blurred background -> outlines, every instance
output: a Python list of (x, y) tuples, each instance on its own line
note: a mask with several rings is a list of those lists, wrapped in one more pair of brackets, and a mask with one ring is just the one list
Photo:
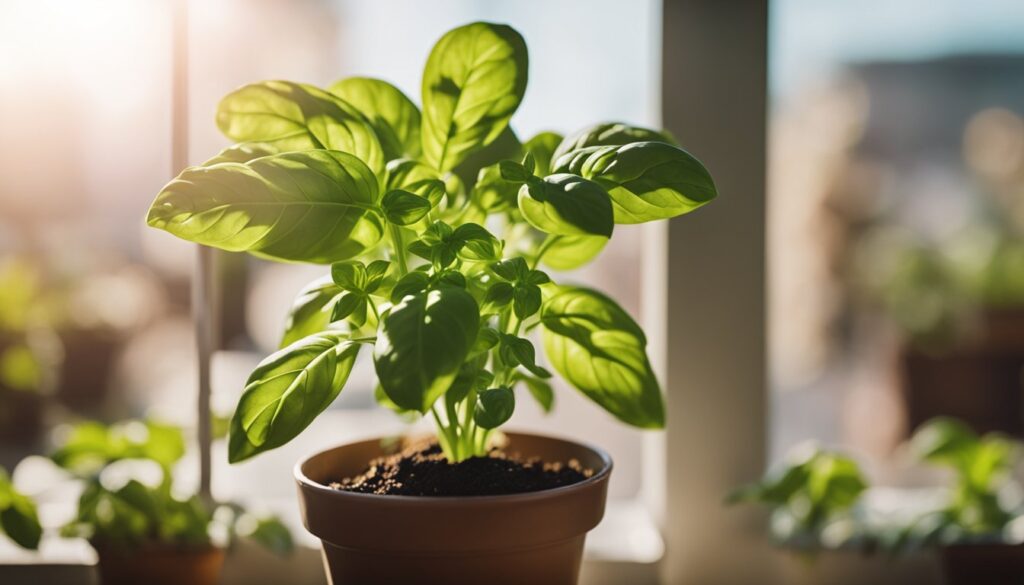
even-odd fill
[[(978, 429), (1024, 437), (1024, 8), (1019, 0), (772, 0), (768, 51), (770, 82), (768, 248), (771, 459), (810, 437), (855, 452), (882, 483), (903, 483), (898, 447), (919, 423), (938, 414), (956, 416)], [(196, 390), (194, 336), (189, 303), (195, 248), (142, 224), (153, 195), (179, 170), (171, 168), (172, 10), (171, 0), (0, 0), (0, 272), (0, 464), (10, 469), (27, 455), (43, 453), (61, 425), (86, 418), (113, 421), (132, 416), (153, 416), (193, 428)], [(531, 50), (530, 88), (511, 125), (523, 137), (545, 129), (566, 133), (601, 119), (658, 127), (661, 109), (661, 2), (608, 0), (510, 1), (207, 0), (189, 3), (189, 161), (199, 163), (228, 143), (212, 123), (217, 100), (238, 85), (260, 79), (286, 79), (324, 85), (350, 75), (382, 76), (418, 101), (420, 71), (431, 44), (448, 28), (475, 19), (509, 22), (523, 33)], [(215, 412), (228, 417), (250, 369), (275, 347), (290, 299), (322, 268), (276, 264), (218, 252), (218, 349), (213, 366)], [(371, 364), (363, 361), (336, 405), (293, 444), (230, 470), (220, 445), (214, 456), (215, 495), (279, 503), (282, 512), (295, 515), (289, 469), (299, 455), (328, 444), (402, 431), (405, 423), (374, 405)], [(657, 559), (662, 547), (652, 522), (636, 522), (643, 509), (628, 507), (644, 491), (644, 435), (622, 426), (566, 388), (558, 388), (554, 413), (546, 417), (531, 401), (521, 401), (512, 426), (601, 441), (617, 461), (612, 494), (633, 537), (623, 541), (621, 527), (593, 540), (608, 558)], [(641, 318), (643, 233), (637, 226), (620, 226), (599, 262), (561, 279), (593, 283)], [(185, 459), (178, 479), (195, 484), (194, 460)]]

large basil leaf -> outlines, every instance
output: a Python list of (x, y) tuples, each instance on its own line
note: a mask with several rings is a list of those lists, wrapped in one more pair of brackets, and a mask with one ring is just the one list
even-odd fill
[(376, 209), (378, 194), (377, 180), (371, 170), (353, 155), (334, 151), (307, 151), (286, 153), (260, 158), (244, 164), (228, 163), (186, 169), (159, 193), (149, 212), (147, 220), (150, 226), (163, 229), (181, 238), (230, 251), (250, 251), (266, 257), (282, 260), (323, 263), (349, 258), (367, 251), (378, 243), (384, 232), (383, 218)]
[(569, 383), (623, 422), (642, 428), (660, 428), (664, 426), (664, 407), (660, 390), (645, 351), (646, 339), (642, 330), (625, 311), (609, 298), (591, 289), (566, 287), (545, 302), (541, 311), (542, 338), (549, 362)]
[(377, 134), (387, 161), (405, 156), (413, 158), (418, 157), (421, 151), (420, 129), (421, 121), (420, 112), (414, 103), (396, 87), (382, 80), (362, 77), (352, 77), (336, 82), (328, 88), (330, 92), (339, 97), (359, 110), (368, 120)]
[(563, 139), (554, 152), (551, 160), (555, 161), (570, 152), (590, 147), (601, 146), (616, 146), (640, 142), (654, 141), (676, 145), (676, 141), (666, 132), (660, 132), (655, 130), (614, 122), (597, 124), (583, 129)]
[(267, 81), (244, 86), (224, 97), (218, 106), (217, 125), (225, 135), (238, 142), (263, 142), (282, 152), (319, 149), (335, 150), (352, 154), (361, 160), (375, 173), (381, 173), (385, 162), (382, 147), (373, 129), (367, 121), (355, 108), (339, 98), (314, 86), (284, 81)]
[(324, 276), (308, 284), (300, 291), (291, 308), (288, 315), (283, 336), (280, 347), (285, 347), (303, 338), (326, 329), (330, 321), (333, 304), (344, 290), (334, 282), (330, 276)]
[(552, 269), (563, 271), (573, 270), (591, 262), (604, 248), (610, 239), (603, 236), (581, 235), (577, 236), (558, 236), (552, 243), (548, 244), (541, 261)]
[(502, 160), (520, 160), (523, 156), (523, 146), (511, 127), (506, 127), (493, 142), (481, 148), (473, 150), (451, 172), (460, 179), (464, 185), (472, 187), (484, 168), (495, 164)]
[(553, 160), (554, 154), (563, 139), (561, 135), (554, 132), (546, 131), (537, 134), (528, 140), (523, 146), (526, 151), (533, 155), (536, 165), (536, 174), (541, 175), (545, 175), (552, 172), (551, 164)]
[(544, 232), (561, 235), (595, 235), (610, 237), (613, 229), (613, 210), (609, 194), (597, 184), (572, 174), (554, 174), (539, 180), (531, 181), (521, 187), (518, 198), (519, 208), (525, 219), (536, 228)]
[(464, 290), (453, 287), (442, 287), (405, 296), (382, 321), (374, 351), (374, 362), (380, 383), (386, 395), (402, 409), (426, 412), (453, 382), (474, 343), (479, 327), (479, 310), (473, 297)]
[(307, 337), (275, 353), (263, 360), (250, 376), (232, 420), (229, 435), (229, 461), (235, 463), (283, 445), (299, 434), (337, 397), (345, 383), (356, 359), (360, 345), (346, 339), (346, 334), (338, 332), (322, 332)]
[(15, 490), (5, 470), (0, 467), (0, 535), (5, 532), (10, 539), (23, 548), (34, 549), (38, 547), (43, 532), (38, 518), (35, 504), (32, 500)]
[(490, 143), (504, 130), (523, 97), (527, 82), (528, 57), (525, 42), (519, 33), (505, 25), (477, 22), (451, 30), (438, 41), (432, 50), (425, 67), (422, 84), (423, 122), (422, 135), (424, 160), (441, 171), (451, 170), (473, 150)]
[(639, 142), (620, 146), (596, 147), (573, 151), (556, 161), (557, 172), (575, 173), (594, 181), (604, 187), (612, 198), (616, 223), (631, 224), (675, 217), (694, 210), (715, 198), (717, 193), (713, 180), (701, 162), (684, 150), (662, 142)]

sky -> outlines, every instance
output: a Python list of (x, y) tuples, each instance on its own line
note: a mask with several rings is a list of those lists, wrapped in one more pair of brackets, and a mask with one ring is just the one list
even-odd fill
[(958, 53), (1024, 53), (1024, 0), (771, 0), (769, 48), (771, 91), (775, 96), (784, 96), (834, 68), (837, 63), (878, 59), (909, 60), (941, 56)]

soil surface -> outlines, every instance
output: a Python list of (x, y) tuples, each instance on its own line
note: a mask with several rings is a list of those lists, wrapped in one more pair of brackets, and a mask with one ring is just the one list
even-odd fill
[(428, 496), (477, 496), (514, 494), (544, 490), (573, 484), (592, 476), (592, 470), (582, 468), (578, 461), (558, 462), (544, 462), (537, 459), (523, 459), (496, 449), (491, 451), (488, 456), (471, 458), (458, 463), (449, 463), (437, 443), (412, 446), (401, 452), (371, 461), (365, 471), (359, 475), (329, 484), (334, 488), (352, 492), (383, 495)]

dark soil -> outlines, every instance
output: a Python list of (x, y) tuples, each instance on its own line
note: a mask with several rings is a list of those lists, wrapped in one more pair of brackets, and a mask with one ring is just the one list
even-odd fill
[(352, 492), (383, 495), (428, 496), (470, 496), (503, 495), (539, 491), (574, 484), (593, 475), (592, 470), (582, 468), (578, 461), (558, 462), (544, 462), (537, 459), (521, 459), (516, 455), (493, 449), (487, 457), (476, 457), (452, 464), (447, 461), (437, 443), (410, 447), (402, 452), (372, 460), (362, 474), (330, 484), (333, 488)]

